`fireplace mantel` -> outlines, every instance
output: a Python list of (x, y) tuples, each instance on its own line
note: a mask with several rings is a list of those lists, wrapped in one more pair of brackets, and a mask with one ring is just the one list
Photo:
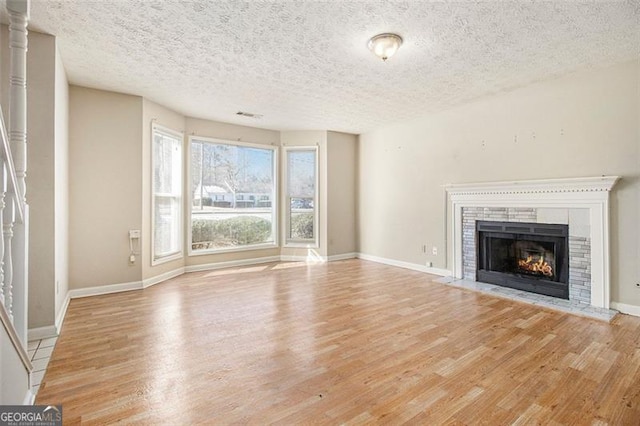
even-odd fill
[(519, 207), (542, 208), (575, 208), (588, 209), (590, 213), (591, 263), (591, 306), (609, 308), (610, 296), (609, 217), (609, 192), (620, 178), (616, 175), (595, 177), (516, 181), (458, 184), (450, 184), (445, 186), (448, 196), (448, 223), (452, 254), (452, 272), (455, 278), (463, 278), (462, 267), (462, 208), (467, 207)]

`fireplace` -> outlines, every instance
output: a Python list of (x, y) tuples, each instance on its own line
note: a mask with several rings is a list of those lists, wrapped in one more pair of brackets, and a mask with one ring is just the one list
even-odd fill
[[(569, 224), (570, 239), (569, 292), (569, 301), (588, 304), (594, 307), (609, 309), (610, 305), (610, 288), (611, 284), (609, 211), (610, 192), (620, 177), (616, 176), (596, 176), (592, 177), (451, 184), (445, 185), (448, 201), (446, 210), (449, 233), (446, 242), (450, 243), (450, 255), (449, 272), (454, 280), (477, 280), (478, 242), (476, 228), (476, 220), (494, 220), (540, 224), (551, 223)], [(547, 210), (567, 210), (561, 217), (556, 214), (548, 215)], [(531, 214), (519, 214), (524, 209), (531, 210)], [(502, 209), (499, 215), (496, 209)]]
[(476, 280), (480, 281), (560, 298), (569, 299), (569, 268), (568, 225), (531, 223), (476, 221), (477, 260)]

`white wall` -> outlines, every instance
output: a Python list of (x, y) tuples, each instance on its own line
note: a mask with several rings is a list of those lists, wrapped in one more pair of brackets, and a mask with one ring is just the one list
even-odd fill
[[(428, 115), (361, 135), (359, 146), (359, 219), (360, 251), (373, 255), (423, 265), (428, 261), (434, 262), (434, 267), (446, 268), (448, 264), (445, 247), (445, 199), (442, 184), (453, 183), (611, 175), (624, 177), (611, 194), (612, 301), (640, 306), (640, 290), (634, 285), (639, 279), (640, 239), (638, 221), (640, 206), (640, 159), (639, 98), (640, 64), (636, 61), (605, 69), (589, 70), (489, 97), (438, 114)], [(433, 246), (438, 247), (438, 256), (430, 255)], [(421, 252), (422, 244), (428, 245), (427, 255)]]
[(55, 272), (55, 317), (57, 318), (62, 308), (68, 291), (69, 267), (68, 251), (69, 243), (69, 181), (68, 177), (69, 159), (69, 88), (65, 70), (58, 49), (56, 49), (55, 64), (55, 111), (54, 170), (55, 191), (54, 195), (55, 235), (55, 258), (54, 262)]
[(128, 230), (142, 230), (142, 119), (143, 103), (140, 97), (74, 86), (69, 87), (69, 288), (73, 289), (142, 281), (142, 267), (139, 259), (133, 264), (129, 263), (129, 241)]

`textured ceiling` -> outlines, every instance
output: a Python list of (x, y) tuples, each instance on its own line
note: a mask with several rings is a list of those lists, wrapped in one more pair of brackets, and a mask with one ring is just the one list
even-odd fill
[[(140, 95), (189, 116), (274, 129), (325, 129), (360, 133), (376, 127), (447, 108), (491, 93), (506, 90), (587, 67), (598, 67), (640, 57), (640, 1), (614, 2), (511, 2), (285, 1), (214, 1), (32, 0), (30, 29), (56, 35), (70, 83)], [(380, 32), (398, 32), (406, 41), (394, 57), (385, 64), (366, 49), (367, 39)], [(264, 115), (260, 120), (234, 115), (238, 110)]]

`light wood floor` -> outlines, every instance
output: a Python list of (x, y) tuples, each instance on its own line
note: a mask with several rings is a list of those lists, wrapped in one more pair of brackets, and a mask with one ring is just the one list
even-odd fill
[(188, 274), (144, 290), (73, 300), (37, 398), (37, 404), (62, 404), (65, 424), (123, 422), (138, 424), (368, 424), (449, 424), (640, 425), (640, 318), (618, 315), (611, 324), (543, 309), (431, 282), (434, 276), (359, 260), (349, 260), (319, 265), (287, 263)]

